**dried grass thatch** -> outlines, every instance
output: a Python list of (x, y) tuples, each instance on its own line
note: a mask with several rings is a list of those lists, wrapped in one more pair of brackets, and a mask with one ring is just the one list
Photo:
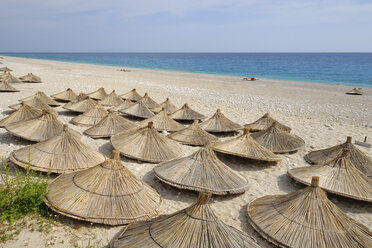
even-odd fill
[[(32, 99), (27, 101), (23, 101), (23, 103), (30, 106), (40, 110), (46, 110), (51, 113), (52, 113), (56, 116), (58, 116), (58, 115), (57, 111), (56, 111), (48, 105), (43, 102), (38, 98), (40, 97), (36, 97)], [(22, 103), (17, 103), (19, 104), (14, 104), (9, 106), (10, 108), (14, 110), (18, 110), (22, 105)]]
[(10, 73), (8, 72), (6, 76), (4, 78), (3, 76), (3, 81), (8, 81), (6, 82), (12, 84), (15, 83), (22, 83), (21, 81)]
[(352, 95), (363, 95), (363, 92), (360, 90), (356, 88), (353, 88), (353, 89), (345, 93), (345, 94)]
[(154, 116), (148, 119), (139, 122), (139, 127), (143, 127), (147, 126), (149, 121), (153, 122), (154, 128), (159, 131), (167, 131), (171, 132), (178, 131), (185, 128), (183, 125), (177, 122), (168, 116), (163, 109), (163, 110)]
[(20, 100), (18, 101), (27, 101), (32, 99), (36, 97), (44, 103), (50, 106), (60, 106), (61, 104), (52, 99), (43, 92), (39, 91), (33, 95)]
[(99, 122), (110, 113), (98, 103), (96, 106), (84, 113), (75, 117), (71, 120), (72, 123), (76, 125), (89, 126), (93, 126), (97, 124)]
[(254, 122), (249, 124), (244, 125), (245, 127), (250, 128), (251, 132), (262, 131), (267, 129), (275, 122), (277, 122), (277, 127), (281, 130), (286, 132), (290, 132), (291, 130), (291, 128), (285, 125), (280, 123), (271, 117), (269, 113), (266, 113), (266, 114)]
[(116, 106), (124, 102), (121, 97), (118, 96), (115, 92), (115, 90), (113, 90), (110, 94), (101, 100), (100, 103), (101, 104), (104, 106)]
[(117, 112), (119, 112), (128, 108), (134, 105), (134, 104), (131, 100), (127, 99), (125, 99), (124, 102), (123, 102), (120, 104), (111, 108), (110, 107), (110, 111)]
[(309, 166), (291, 169), (287, 173), (295, 180), (310, 186), (312, 176), (318, 176), (324, 179), (321, 182), (320, 187), (329, 192), (351, 198), (364, 201), (372, 202), (372, 179), (369, 178), (357, 169), (355, 167), (351, 162), (349, 156), (349, 150), (346, 147), (337, 158), (322, 165)]
[(181, 108), (170, 115), (170, 117), (176, 120), (201, 120), (206, 118), (207, 117), (203, 115), (190, 108), (186, 102)]
[(203, 129), (208, 132), (212, 132), (216, 133), (223, 132), (234, 132), (239, 130), (243, 128), (242, 126), (236, 123), (225, 117), (225, 115), (219, 110), (221, 109), (217, 109), (217, 110), (213, 116), (209, 119), (201, 123), (200, 126)]
[(72, 89), (68, 88), (64, 91), (50, 96), (53, 98), (60, 101), (71, 102), (76, 100), (78, 96), (77, 95)]
[(6, 80), (0, 83), (0, 92), (18, 92), (20, 91), (10, 85), (7, 81), (9, 80)]
[(153, 122), (149, 122), (147, 127), (135, 129), (124, 131), (111, 137), (111, 143), (115, 149), (121, 152), (124, 156), (135, 159), (152, 163), (157, 163), (171, 160), (182, 156), (183, 154), (182, 149), (173, 141), (163, 136), (156, 131), (153, 126)]
[(89, 97), (95, 100), (101, 100), (108, 96), (108, 95), (104, 89), (105, 88), (100, 88), (96, 91), (92, 92), (88, 94)]
[(2, 67), (1, 69), (0, 67), (0, 71), (8, 72), (12, 71), (10, 68), (6, 67)]
[(162, 103), (161, 103), (159, 107), (151, 109), (151, 111), (155, 112), (156, 113), (160, 112), (160, 110), (161, 112), (163, 108), (168, 115), (169, 115), (173, 113), (179, 109), (168, 99), (170, 98), (166, 98), (166, 100)]
[(160, 180), (174, 187), (219, 195), (243, 193), (248, 187), (248, 183), (247, 179), (231, 169), (221, 161), (217, 157), (211, 148), (207, 147), (203, 147), (196, 152), (186, 157), (159, 164), (154, 169), (155, 176)]
[(11, 153), (10, 156), (10, 160), (21, 167), (29, 167), (34, 170), (46, 172), (59, 173), (66, 173), (90, 168), (104, 162), (105, 160), (105, 156), (86, 145), (80, 141), (80, 137), (74, 132), (69, 131), (66, 124), (63, 132), (49, 139), (36, 144), (34, 144), (29, 147), (25, 147)]
[(38, 142), (46, 140), (56, 135), (60, 134), (63, 130), (63, 124), (59, 121), (55, 115), (43, 109), (43, 114), (36, 118), (24, 121), (21, 121), (5, 125), (5, 129), (12, 134), (27, 140), (34, 141)]
[(76, 103), (80, 102), (89, 98), (90, 98), (89, 96), (84, 93), (80, 93), (76, 98), (76, 99), (69, 102), (64, 105), (63, 108), (67, 108)]
[(199, 120), (195, 120), (189, 127), (168, 135), (169, 138), (179, 142), (183, 144), (198, 146), (201, 146), (209, 144), (218, 140), (217, 136), (212, 135), (205, 131), (199, 126), (198, 121)]
[(158, 210), (161, 204), (161, 196), (149, 185), (132, 174), (128, 169), (124, 167), (120, 160), (120, 155), (117, 151), (113, 151), (113, 155), (103, 163), (92, 168), (77, 172), (62, 174), (49, 184), (48, 193), (44, 199), (45, 203), (55, 211), (63, 215), (80, 220), (111, 225), (121, 225), (148, 220), (158, 215)]
[(290, 247), (307, 248), (322, 247), (326, 248), (343, 247), (357, 248), (364, 247), (371, 247), (372, 243), (372, 233), (364, 226), (349, 217), (328, 199), (325, 191), (318, 187), (319, 177), (313, 177), (311, 186), (286, 195), (279, 195), (265, 196), (254, 200), (249, 203), (247, 210), (248, 221), (261, 235), (269, 241), (280, 247)]
[(3, 127), (8, 124), (17, 122), (22, 121), (24, 121), (39, 117), (40, 116), (43, 114), (42, 110), (37, 109), (30, 106), (22, 102), (21, 105), (21, 107), (16, 111), (7, 116), (0, 121), (0, 127)]
[(115, 134), (117, 134), (122, 131), (130, 129), (137, 127), (137, 125), (121, 116), (120, 116), (113, 112), (111, 112), (95, 125), (84, 131), (84, 135), (85, 134), (93, 138), (97, 138), (110, 137)]
[(120, 110), (120, 113), (121, 112), (128, 115), (136, 117), (145, 118), (143, 119), (149, 118), (154, 116), (154, 113), (144, 104), (142, 100), (139, 100), (131, 106), (123, 110)]
[(305, 146), (304, 140), (297, 136), (290, 133), (285, 132), (278, 128), (278, 123), (274, 122), (268, 129), (251, 134), (251, 137), (255, 140), (261, 145), (275, 153), (287, 153), (297, 151)]
[(130, 91), (124, 94), (120, 95), (120, 97), (126, 100), (127, 99), (133, 101), (137, 101), (141, 99), (142, 97), (142, 96), (138, 94), (135, 88)]
[(149, 97), (147, 93), (145, 93), (143, 97), (140, 100), (145, 104), (147, 108), (151, 109), (155, 108), (159, 108), (161, 106), (156, 102), (150, 97)]
[(185, 209), (169, 215), (165, 215), (149, 221), (129, 225), (116, 235), (109, 245), (113, 248), (128, 248), (141, 247), (152, 248), (167, 247), (188, 248), (192, 247), (205, 248), (258, 248), (260, 247), (253, 238), (247, 234), (232, 227), (226, 224), (219, 219), (209, 205), (209, 200), (211, 196), (206, 194), (201, 193), (198, 198), (198, 201)]
[(350, 160), (354, 166), (365, 174), (369, 177), (372, 177), (372, 161), (367, 155), (352, 144), (352, 137), (348, 136), (346, 142), (332, 147), (320, 150), (309, 152), (304, 158), (308, 163), (315, 164), (324, 164), (335, 159), (339, 155), (343, 148), (349, 149), (350, 156)]
[(88, 111), (97, 106), (97, 103), (89, 97), (86, 98), (86, 99), (75, 102), (70, 102), (64, 105), (63, 108), (74, 112), (83, 113)]
[(250, 136), (249, 132), (249, 128), (245, 128), (243, 135), (232, 139), (216, 143), (211, 144), (212, 149), (219, 152), (241, 157), (257, 160), (273, 162), (279, 161), (282, 159), (258, 143)]
[(22, 82), (31, 83), (42, 83), (41, 78), (31, 73), (28, 73), (28, 74), (19, 78)]

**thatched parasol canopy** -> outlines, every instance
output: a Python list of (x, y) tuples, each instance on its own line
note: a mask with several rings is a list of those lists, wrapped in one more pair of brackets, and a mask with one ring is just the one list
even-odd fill
[(326, 248), (343, 247), (371, 247), (372, 243), (372, 234), (366, 227), (352, 219), (329, 200), (325, 191), (318, 187), (319, 178), (313, 176), (311, 186), (286, 195), (274, 195), (261, 197), (250, 202), (247, 209), (248, 222), (265, 238), (277, 246), (282, 247), (298, 247), (305, 248), (322, 247)]
[(0, 71), (8, 72), (12, 71), (10, 68), (6, 67), (2, 67), (1, 69), (0, 67)]
[(232, 139), (212, 144), (211, 146), (213, 150), (223, 153), (246, 158), (257, 160), (272, 162), (276, 162), (282, 159), (258, 143), (250, 136), (249, 132), (249, 128), (245, 128), (243, 135), (237, 137)]
[(113, 90), (110, 94), (101, 100), (100, 103), (101, 104), (104, 106), (116, 106), (124, 102), (121, 97), (118, 96), (115, 92), (115, 90)]
[(155, 176), (160, 180), (174, 187), (219, 195), (243, 193), (248, 187), (248, 183), (247, 179), (231, 169), (221, 161), (217, 157), (211, 148), (207, 147), (203, 147), (196, 152), (186, 157), (181, 158), (162, 163), (155, 167), (154, 170)]
[(65, 124), (64, 127), (64, 131), (59, 134), (39, 143), (34, 144), (29, 147), (25, 147), (11, 153), (10, 156), (10, 160), (19, 166), (27, 168), (29, 166), (31, 169), (39, 171), (57, 173), (66, 173), (86, 169), (97, 165), (105, 161), (105, 156), (86, 145), (80, 141), (80, 137), (74, 132), (71, 132)]
[(104, 89), (105, 88), (99, 88), (98, 90), (93, 92), (89, 93), (88, 94), (89, 97), (95, 100), (101, 100), (108, 96), (108, 95)]
[(286, 132), (290, 132), (291, 130), (291, 128), (285, 125), (280, 123), (271, 117), (269, 113), (266, 113), (266, 114), (254, 122), (243, 126), (250, 128), (250, 131), (253, 132), (266, 130), (268, 128), (275, 122), (277, 122), (277, 127), (281, 130)]
[(28, 73), (28, 74), (19, 78), (22, 82), (31, 83), (42, 83), (41, 78), (31, 73)]
[(19, 79), (15, 77), (10, 73), (8, 71), (7, 75), (2, 78), (3, 81), (8, 81), (6, 82), (11, 84), (14, 83), (22, 83)]
[(271, 127), (265, 130), (254, 133), (251, 134), (251, 137), (255, 140), (261, 145), (275, 153), (287, 153), (296, 151), (304, 147), (305, 143), (303, 139), (293, 134), (285, 132), (278, 128), (278, 123), (274, 122)]
[(0, 83), (0, 92), (18, 92), (20, 91), (10, 85), (7, 81), (9, 80), (6, 80)]
[(67, 108), (76, 103), (80, 102), (89, 98), (90, 98), (89, 96), (84, 93), (80, 93), (75, 99), (76, 100), (71, 100), (71, 101), (66, 103), (63, 107), (63, 108)]
[(258, 248), (260, 247), (253, 238), (246, 233), (238, 230), (226, 224), (219, 219), (209, 205), (209, 200), (211, 196), (206, 194), (201, 193), (198, 198), (198, 201), (185, 209), (169, 215), (165, 215), (149, 221), (133, 224), (125, 227), (121, 232), (117, 234), (111, 242), (110, 247), (115, 248), (128, 248), (141, 247), (152, 248), (167, 247), (188, 248), (192, 247), (205, 248)]
[(56, 94), (50, 96), (53, 98), (57, 100), (69, 102), (75, 101), (77, 99), (77, 95), (72, 89), (68, 88), (66, 90)]
[(202, 129), (201, 128), (198, 123), (198, 120), (195, 120), (191, 125), (186, 128), (176, 132), (168, 135), (168, 138), (179, 142), (183, 144), (198, 146), (202, 146), (216, 141), (219, 139), (215, 136), (210, 134)]
[(50, 183), (47, 191), (48, 193), (44, 199), (45, 203), (55, 211), (63, 215), (80, 220), (110, 225), (122, 225), (151, 219), (158, 215), (158, 210), (161, 204), (161, 196), (149, 185), (132, 174), (128, 169), (124, 167), (120, 160), (120, 153), (114, 150), (111, 157), (101, 164), (85, 170), (71, 173), (62, 174)]
[(150, 109), (157, 108), (161, 106), (156, 102), (150, 97), (149, 97), (147, 93), (145, 93), (143, 97), (140, 99), (146, 106), (147, 107)]
[[(40, 110), (46, 110), (51, 113), (52, 113), (56, 116), (58, 116), (58, 115), (57, 111), (52, 108), (48, 105), (41, 101), (39, 97), (36, 97), (32, 99), (27, 101), (23, 101), (25, 104), (33, 107)], [(17, 103), (19, 104), (14, 104), (9, 106), (10, 108), (14, 110), (18, 110), (22, 105), (22, 103)]]
[(207, 117), (203, 115), (190, 108), (186, 102), (179, 110), (178, 110), (173, 113), (170, 117), (176, 120), (201, 120), (206, 118)]
[(323, 178), (321, 182), (320, 187), (329, 192), (351, 198), (364, 201), (372, 202), (372, 179), (369, 178), (361, 172), (351, 163), (348, 149), (344, 147), (344, 150), (340, 153), (338, 157), (322, 165), (318, 165), (295, 168), (288, 171), (288, 174), (295, 180), (310, 186), (312, 175), (319, 176)]
[(52, 99), (43, 92), (39, 91), (33, 95), (20, 100), (18, 101), (27, 101), (32, 99), (36, 97), (44, 103), (49, 105), (50, 106), (60, 106), (61, 104)]
[(63, 108), (74, 112), (83, 113), (88, 111), (93, 108), (97, 106), (97, 103), (89, 97), (88, 97), (83, 100), (82, 100), (75, 102), (70, 102), (64, 105)]
[(135, 88), (130, 91), (124, 94), (120, 95), (120, 97), (126, 100), (127, 99), (133, 101), (137, 101), (141, 99), (142, 97), (142, 96), (138, 94)]
[(222, 132), (234, 132), (239, 130), (243, 128), (242, 126), (236, 123), (225, 117), (225, 115), (219, 110), (221, 109), (217, 109), (217, 110), (213, 116), (209, 119), (201, 123), (200, 126), (203, 129), (208, 132), (213, 132), (217, 133)]
[(179, 109), (168, 99), (170, 98), (166, 98), (166, 100), (162, 103), (161, 103), (159, 107), (155, 108), (153, 108), (150, 110), (156, 113), (160, 112), (164, 107), (165, 112), (169, 115), (173, 113)]
[(114, 111), (118, 112), (126, 109), (134, 105), (134, 104), (131, 100), (127, 99), (125, 99), (124, 102), (123, 102), (120, 104), (109, 109), (112, 111)]
[(0, 127), (3, 127), (8, 124), (17, 122), (21, 121), (25, 121), (31, 119), (36, 118), (42, 115), (43, 114), (42, 110), (37, 109), (28, 105), (23, 102), (21, 103), (21, 107), (16, 111), (7, 116), (0, 121)]
[(352, 144), (352, 137), (348, 136), (346, 142), (332, 147), (320, 150), (309, 152), (304, 158), (308, 163), (315, 164), (323, 164), (335, 159), (340, 153), (345, 148), (349, 149), (350, 156), (350, 160), (354, 166), (365, 174), (369, 177), (372, 177), (372, 161), (367, 155)]
[(93, 126), (95, 125), (110, 113), (98, 103), (96, 106), (86, 112), (75, 117), (71, 120), (72, 123), (76, 125), (89, 126)]
[(352, 95), (363, 95), (363, 92), (360, 90), (356, 88), (353, 88), (353, 89), (345, 93), (345, 94)]
[(182, 156), (183, 154), (182, 149), (173, 141), (163, 136), (156, 131), (153, 126), (153, 122), (149, 122), (147, 127), (135, 129), (124, 131), (111, 137), (111, 143), (115, 149), (121, 152), (124, 156), (135, 159), (152, 163), (157, 163), (171, 160)]
[(178, 131), (185, 128), (183, 125), (177, 122), (171, 118), (166, 114), (164, 109), (154, 116), (148, 119), (139, 122), (139, 127), (143, 127), (147, 126), (149, 121), (153, 122), (154, 128), (159, 131), (167, 131), (171, 132)]
[(6, 74), (8, 73), (4, 72), (0, 74), (0, 80), (1, 82), (4, 78), (5, 80), (5, 77), (8, 75)]
[(121, 116), (120, 116), (113, 112), (111, 112), (95, 125), (84, 131), (84, 135), (85, 134), (93, 138), (97, 138), (110, 137), (115, 134), (117, 134), (122, 131), (130, 129), (137, 127), (137, 125)]
[(56, 116), (49, 112), (43, 109), (43, 114), (36, 118), (24, 121), (12, 123), (5, 125), (5, 129), (14, 135), (22, 138), (27, 140), (34, 141), (38, 142), (46, 140), (56, 135), (60, 134), (63, 130), (63, 124), (58, 120)]
[(142, 100), (139, 100), (131, 106), (123, 110), (120, 110), (120, 112), (131, 116), (143, 118), (145, 119), (154, 116), (154, 113), (144, 104)]

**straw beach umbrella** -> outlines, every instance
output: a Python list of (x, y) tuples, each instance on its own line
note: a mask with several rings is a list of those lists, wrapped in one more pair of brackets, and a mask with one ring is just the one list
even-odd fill
[(171, 139), (187, 145), (202, 146), (216, 141), (219, 139), (215, 136), (210, 134), (202, 129), (201, 128), (198, 123), (198, 120), (194, 120), (193, 124), (192, 124), (186, 128), (168, 135), (167, 137)]
[(358, 247), (371, 247), (372, 243), (372, 234), (368, 228), (350, 218), (328, 199), (326, 192), (319, 187), (319, 177), (312, 177), (311, 186), (286, 195), (273, 195), (261, 197), (250, 202), (247, 209), (247, 215), (249, 223), (265, 238), (277, 246), (282, 247), (307, 248), (322, 247), (326, 248), (343, 247), (357, 248)]
[(130, 91), (124, 94), (123, 94), (119, 96), (125, 100), (137, 101), (141, 99), (142, 97), (142, 96), (138, 94), (135, 88)]
[(285, 125), (280, 123), (271, 117), (269, 113), (266, 113), (266, 114), (254, 122), (243, 126), (250, 128), (251, 132), (253, 132), (265, 130), (271, 126), (274, 122), (277, 122), (277, 128), (281, 130), (286, 132), (290, 132), (291, 130), (291, 128)]
[[(70, 111), (81, 113), (83, 113), (97, 106), (96, 102), (94, 101), (89, 97), (88, 97), (84, 99), (76, 102), (70, 102), (64, 105), (63, 108)], [(77, 99), (79, 99), (78, 97)]]
[(221, 109), (217, 109), (217, 110), (213, 116), (209, 119), (201, 123), (200, 126), (203, 129), (208, 132), (220, 133), (221, 132), (234, 132), (239, 130), (243, 128), (242, 126), (236, 123), (225, 117), (225, 115), (219, 110)]
[(281, 130), (277, 127), (278, 123), (274, 122), (271, 127), (265, 130), (254, 133), (251, 134), (251, 137), (261, 145), (268, 149), (274, 153), (287, 153), (297, 151), (305, 146), (304, 140), (297, 136), (286, 132)]
[(210, 195), (201, 193), (198, 198), (197, 202), (182, 210), (169, 215), (165, 215), (149, 221), (134, 224), (124, 227), (122, 231), (118, 233), (110, 243), (110, 247), (115, 248), (126, 248), (143, 247), (152, 248), (167, 247), (188, 248), (192, 247), (205, 248), (258, 248), (260, 247), (251, 236), (228, 225), (223, 222), (217, 217), (212, 209), (209, 205)]
[(42, 83), (41, 78), (31, 73), (28, 73), (28, 74), (19, 78), (22, 82), (31, 83)]
[(104, 106), (116, 106), (124, 102), (115, 92), (115, 90), (113, 90), (110, 94), (101, 100), (100, 103), (101, 104)]
[(58, 120), (56, 116), (49, 112), (43, 109), (43, 114), (36, 118), (24, 121), (21, 121), (5, 125), (5, 129), (12, 134), (27, 140), (34, 141), (38, 142), (46, 140), (56, 135), (60, 134), (63, 130), (63, 124)]
[(55, 116), (59, 116), (58, 115), (57, 111), (56, 111), (48, 105), (41, 101), (39, 97), (36, 97), (26, 101), (22, 101), (21, 103), (10, 105), (9, 107), (14, 110), (18, 110), (22, 105), (22, 102), (27, 105), (35, 108), (41, 110), (46, 110), (51, 113), (55, 115)]
[(6, 67), (2, 67), (1, 69), (0, 67), (0, 71), (8, 72), (12, 71), (10, 68)]
[(258, 143), (250, 136), (249, 132), (249, 128), (245, 128), (243, 135), (237, 137), (232, 139), (216, 143), (211, 144), (212, 149), (219, 152), (232, 155), (251, 159), (256, 160), (272, 162), (276, 162), (282, 159)]
[(119, 111), (123, 113), (132, 116), (146, 119), (154, 116), (154, 113), (144, 104), (142, 100), (139, 100), (131, 106), (123, 110), (121, 110)]
[(169, 115), (173, 113), (179, 109), (168, 99), (170, 98), (166, 98), (166, 100), (162, 103), (161, 103), (159, 107), (151, 109), (151, 111), (156, 112), (154, 113), (160, 112), (164, 107), (165, 112)]
[(96, 106), (84, 113), (75, 117), (71, 120), (72, 123), (76, 125), (89, 126), (93, 126), (95, 125), (110, 113), (99, 104), (96, 105)]
[(120, 160), (120, 155), (117, 151), (113, 151), (111, 158), (99, 165), (85, 170), (71, 173), (62, 174), (50, 183), (47, 191), (48, 193), (44, 199), (45, 203), (55, 211), (63, 215), (80, 220), (110, 225), (122, 225), (140, 221), (148, 220), (158, 215), (158, 210), (161, 204), (161, 196), (149, 185), (132, 174), (128, 169), (124, 167)]
[(108, 96), (108, 95), (104, 89), (105, 88), (99, 88), (98, 90), (93, 92), (89, 93), (88, 94), (89, 97), (95, 100), (101, 100)]
[(170, 117), (176, 120), (201, 120), (206, 118), (207, 117), (203, 115), (190, 108), (186, 102), (181, 108), (170, 115)]
[(16, 111), (4, 118), (0, 121), (0, 127), (3, 127), (8, 124), (17, 122), (21, 121), (25, 121), (31, 119), (36, 118), (42, 115), (43, 114), (42, 110), (37, 109), (30, 106), (22, 102), (21, 105), (21, 107)]
[(18, 101), (27, 101), (32, 99), (36, 97), (44, 103), (49, 105), (50, 106), (60, 106), (61, 104), (55, 101), (46, 95), (44, 92), (38, 91), (33, 95), (20, 100)]
[(151, 109), (160, 107), (160, 105), (156, 102), (150, 97), (149, 97), (147, 93), (145, 93), (143, 97), (140, 100), (145, 104), (147, 108)]
[(349, 150), (350, 156), (350, 160), (355, 167), (361, 171), (367, 176), (372, 177), (372, 161), (367, 155), (352, 144), (352, 137), (348, 136), (346, 142), (332, 147), (320, 150), (309, 152), (304, 158), (308, 163), (313, 164), (323, 164), (335, 159), (342, 151), (345, 147)]
[(10, 84), (17, 83), (22, 83), (19, 79), (15, 77), (10, 73), (8, 72), (6, 76), (4, 78), (3, 76), (3, 81), (7, 81), (7, 83), (12, 83)]
[(66, 124), (64, 128), (63, 132), (44, 141), (34, 144), (29, 147), (25, 147), (11, 153), (10, 156), (10, 160), (19, 166), (27, 168), (29, 165), (31, 169), (39, 171), (57, 173), (66, 173), (86, 169), (97, 165), (105, 161), (105, 156), (86, 145), (80, 141), (80, 138), (75, 131), (70, 131)]
[(247, 179), (231, 169), (217, 158), (217, 157), (211, 148), (207, 147), (203, 147), (196, 152), (186, 157), (181, 158), (162, 163), (155, 167), (154, 170), (155, 176), (161, 181), (174, 187), (219, 195), (243, 193), (248, 187), (248, 183)]
[(20, 91), (10, 85), (9, 84), (7, 81), (9, 80), (6, 80), (0, 83), (0, 92), (18, 92)]
[(148, 122), (153, 122), (154, 128), (159, 131), (167, 131), (171, 132), (178, 131), (185, 128), (183, 125), (177, 122), (171, 118), (166, 114), (164, 109), (154, 116), (148, 119), (141, 121), (139, 124), (140, 127), (144, 127), (148, 125)]
[(295, 180), (308, 185), (310, 184), (312, 175), (319, 176), (323, 178), (320, 184), (321, 188), (329, 192), (351, 198), (364, 201), (372, 202), (372, 179), (369, 178), (357, 169), (354, 166), (351, 162), (349, 156), (349, 151), (346, 147), (339, 155), (337, 158), (322, 165), (318, 165), (295, 168), (288, 171), (288, 174)]
[(126, 109), (132, 106), (133, 105), (135, 104), (130, 100), (129, 99), (125, 99), (124, 102), (123, 102), (120, 104), (109, 109), (112, 111), (114, 111), (118, 112)]
[(157, 163), (171, 160), (182, 156), (183, 154), (182, 149), (173, 141), (163, 136), (156, 131), (153, 126), (153, 122), (149, 122), (147, 127), (135, 129), (124, 131), (111, 137), (111, 143), (115, 149), (121, 152), (124, 156), (142, 161), (153, 163)]
[(65, 108), (67, 107), (67, 108), (76, 103), (80, 102), (89, 98), (90, 98), (89, 96), (84, 93), (81, 93), (75, 98), (76, 99), (69, 102), (68, 102), (62, 107)]
[(99, 138), (110, 137), (113, 135), (125, 130), (131, 129), (137, 127), (137, 125), (121, 116), (120, 116), (113, 112), (111, 112), (95, 125), (84, 131), (84, 135), (85, 134), (93, 138)]
[(60, 101), (69, 102), (75, 101), (77, 99), (77, 95), (72, 89), (68, 88), (66, 90), (56, 94), (50, 96), (53, 98)]
[(353, 89), (345, 93), (345, 94), (352, 95), (363, 95), (363, 92), (360, 90), (356, 88), (353, 88)]

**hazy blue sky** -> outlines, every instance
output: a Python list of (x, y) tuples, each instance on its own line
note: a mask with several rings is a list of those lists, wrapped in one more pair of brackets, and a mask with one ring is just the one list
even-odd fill
[(129, 0), (0, 0), (0, 51), (53, 52), (288, 52), (353, 52), (372, 52), (372, 0)]

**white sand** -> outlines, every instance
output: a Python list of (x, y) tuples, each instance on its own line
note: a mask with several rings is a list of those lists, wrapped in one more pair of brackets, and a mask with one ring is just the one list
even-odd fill
[[(12, 69), (15, 76), (21, 76), (31, 71), (42, 78), (44, 84), (21, 84), (13, 85), (22, 92), (14, 93), (1, 93), (0, 106), (1, 118), (9, 114), (8, 106), (40, 89), (49, 95), (65, 90), (68, 86), (75, 91), (89, 93), (102, 86), (109, 92), (114, 89), (121, 94), (135, 88), (143, 95), (146, 91), (156, 102), (163, 102), (167, 96), (179, 107), (186, 102), (193, 108), (210, 117), (218, 107), (231, 119), (241, 124), (250, 123), (268, 111), (278, 120), (291, 127), (293, 133), (302, 137), (306, 143), (306, 149), (290, 155), (280, 155), (283, 161), (275, 166), (241, 164), (242, 160), (229, 158), (224, 160), (233, 168), (249, 179), (250, 189), (242, 195), (223, 197), (214, 197), (211, 206), (223, 221), (239, 229), (253, 234), (263, 247), (270, 246), (248, 225), (245, 213), (247, 203), (255, 198), (269, 194), (287, 194), (303, 187), (290, 179), (286, 173), (288, 169), (307, 165), (303, 159), (304, 155), (311, 150), (323, 148), (343, 142), (350, 136), (361, 141), (365, 135), (370, 137), (372, 143), (372, 88), (363, 87), (365, 94), (361, 96), (351, 96), (343, 94), (352, 88), (351, 86), (322, 84), (263, 79), (253, 82), (242, 81), (240, 77), (223, 76), (139, 69), (131, 69), (131, 72), (119, 72), (116, 67), (70, 63), (5, 57), (4, 65)], [(56, 247), (86, 247), (89, 243), (99, 247), (104, 247), (121, 228), (86, 223), (62, 217), (62, 222), (56, 226), (48, 233), (42, 233), (25, 228), (15, 240), (0, 244), (0, 246), (18, 247), (26, 244), (30, 247), (44, 247), (52, 244)], [(161, 211), (164, 214), (172, 213), (189, 205), (196, 200), (197, 194), (190, 191), (181, 191), (159, 182), (152, 173), (153, 164), (142, 163), (122, 157), (122, 161), (133, 173), (153, 186), (164, 198)], [(329, 195), (330, 199), (351, 217), (372, 229), (372, 208), (371, 204)], [(31, 143), (15, 137), (0, 128), (0, 151), (2, 157), (7, 157), (10, 152)], [(94, 140), (84, 136), (84, 141), (107, 156), (111, 153), (112, 147), (107, 139)], [(74, 115), (66, 112), (60, 114), (60, 121), (69, 122)], [(182, 146), (187, 155), (199, 148)], [(372, 157), (372, 149), (360, 147), (368, 156)], [(69, 124), (72, 128), (82, 132), (85, 128)], [(60, 106), (57, 111), (63, 111)]]

